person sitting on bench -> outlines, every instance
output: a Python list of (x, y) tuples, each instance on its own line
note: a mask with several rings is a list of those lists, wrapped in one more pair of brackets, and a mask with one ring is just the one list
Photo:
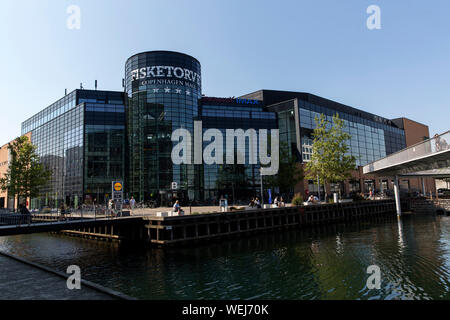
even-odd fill
[(180, 206), (179, 204), (179, 200), (176, 200), (174, 205), (173, 206), (173, 212), (178, 214), (181, 215), (182, 215), (183, 211)]

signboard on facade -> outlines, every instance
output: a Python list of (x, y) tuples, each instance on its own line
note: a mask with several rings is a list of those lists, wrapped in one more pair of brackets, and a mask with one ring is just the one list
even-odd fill
[(262, 105), (262, 101), (253, 99), (236, 98), (234, 97), (229, 98), (211, 97), (202, 97), (201, 100), (203, 103), (207, 103), (228, 104), (239, 104)]
[(175, 85), (189, 87), (198, 89), (201, 85), (201, 75), (190, 69), (178, 66), (156, 65), (151, 65), (132, 70), (130, 71), (131, 81), (140, 81), (138, 85)]

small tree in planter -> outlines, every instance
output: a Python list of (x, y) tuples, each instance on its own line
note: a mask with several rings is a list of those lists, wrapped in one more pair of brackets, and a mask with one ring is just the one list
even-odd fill
[(292, 204), (295, 206), (303, 205), (304, 199), (303, 201), (303, 197), (299, 194), (297, 194), (297, 196), (296, 194), (292, 200)]
[(337, 115), (333, 116), (333, 123), (331, 124), (327, 121), (324, 114), (320, 114), (320, 118), (315, 118), (316, 127), (313, 133), (313, 150), (311, 159), (306, 165), (306, 178), (314, 180), (318, 178), (323, 182), (325, 190), (325, 202), (327, 197), (326, 182), (336, 183), (344, 180), (351, 176), (351, 171), (356, 168), (355, 160), (355, 156), (347, 154), (349, 148), (346, 141), (351, 138), (349, 133), (343, 131), (344, 121)]

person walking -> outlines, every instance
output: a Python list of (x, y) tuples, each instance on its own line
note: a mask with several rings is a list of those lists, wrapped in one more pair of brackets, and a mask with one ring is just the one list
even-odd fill
[(253, 208), (255, 206), (255, 202), (254, 198), (251, 198), (251, 200), (249, 204), (249, 207)]
[(255, 201), (256, 206), (259, 210), (261, 208), (261, 204), (259, 198), (256, 198)]
[(280, 200), (279, 204), (281, 204), (278, 206), (282, 207), (286, 206), (285, 205), (283, 197), (281, 197)]
[(113, 206), (114, 204), (112, 199), (111, 198), (108, 202), (108, 210), (111, 217), (113, 216)]
[(222, 195), (219, 201), (219, 203), (220, 211), (223, 212), (227, 211), (228, 207), (228, 202), (227, 198)]
[(31, 214), (29, 210), (28, 209), (25, 204), (21, 204), (20, 207), (20, 212), (23, 216), (23, 221), (26, 223), (30, 224), (31, 222)]
[(65, 207), (64, 203), (61, 203), (60, 210), (60, 220), (65, 220)]
[(136, 201), (135, 201), (134, 197), (131, 197), (130, 202), (130, 206), (131, 210), (133, 210), (135, 206)]

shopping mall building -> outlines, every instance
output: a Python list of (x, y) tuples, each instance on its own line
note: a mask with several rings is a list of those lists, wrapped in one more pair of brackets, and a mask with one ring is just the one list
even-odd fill
[[(352, 178), (339, 185), (329, 185), (327, 190), (340, 190), (343, 194), (393, 188), (390, 180), (362, 175), (361, 166), (407, 147), (429, 137), (428, 126), (404, 118), (388, 119), (308, 93), (270, 90), (261, 90), (236, 98), (223, 98), (207, 97), (202, 94), (201, 67), (199, 60), (185, 54), (166, 51), (154, 51), (136, 54), (125, 62), (124, 92), (76, 89), (22, 123), (21, 134), (30, 136), (44, 164), (52, 171), (52, 179), (41, 191), (41, 197), (31, 200), (31, 207), (54, 206), (62, 201), (75, 206), (83, 202), (104, 203), (111, 195), (111, 181), (124, 181), (125, 196), (139, 200), (154, 200), (163, 204), (176, 196), (184, 202), (195, 201), (207, 203), (223, 195), (237, 199), (245, 199), (260, 192), (260, 163), (235, 165), (196, 163), (173, 164), (171, 154), (175, 143), (171, 138), (173, 131), (182, 128), (194, 134), (195, 122), (202, 121), (202, 133), (209, 129), (217, 129), (225, 134), (225, 129), (279, 129), (280, 144), (288, 148), (290, 153), (302, 165), (310, 160), (312, 149), (311, 133), (314, 127), (314, 118), (323, 112), (329, 121), (336, 112), (345, 122), (345, 129), (351, 136), (349, 153), (357, 157), (358, 170), (352, 172)], [(421, 190), (422, 184), (417, 178), (401, 180), (401, 187), (406, 191)], [(292, 192), (317, 191), (317, 182), (305, 180), (296, 186)], [(7, 164), (6, 144), (0, 150), (0, 175)], [(8, 205), (7, 194), (0, 194), (0, 207)], [(427, 190), (434, 190), (434, 180), (426, 180)], [(244, 148), (243, 153), (249, 158), (248, 148)]]

